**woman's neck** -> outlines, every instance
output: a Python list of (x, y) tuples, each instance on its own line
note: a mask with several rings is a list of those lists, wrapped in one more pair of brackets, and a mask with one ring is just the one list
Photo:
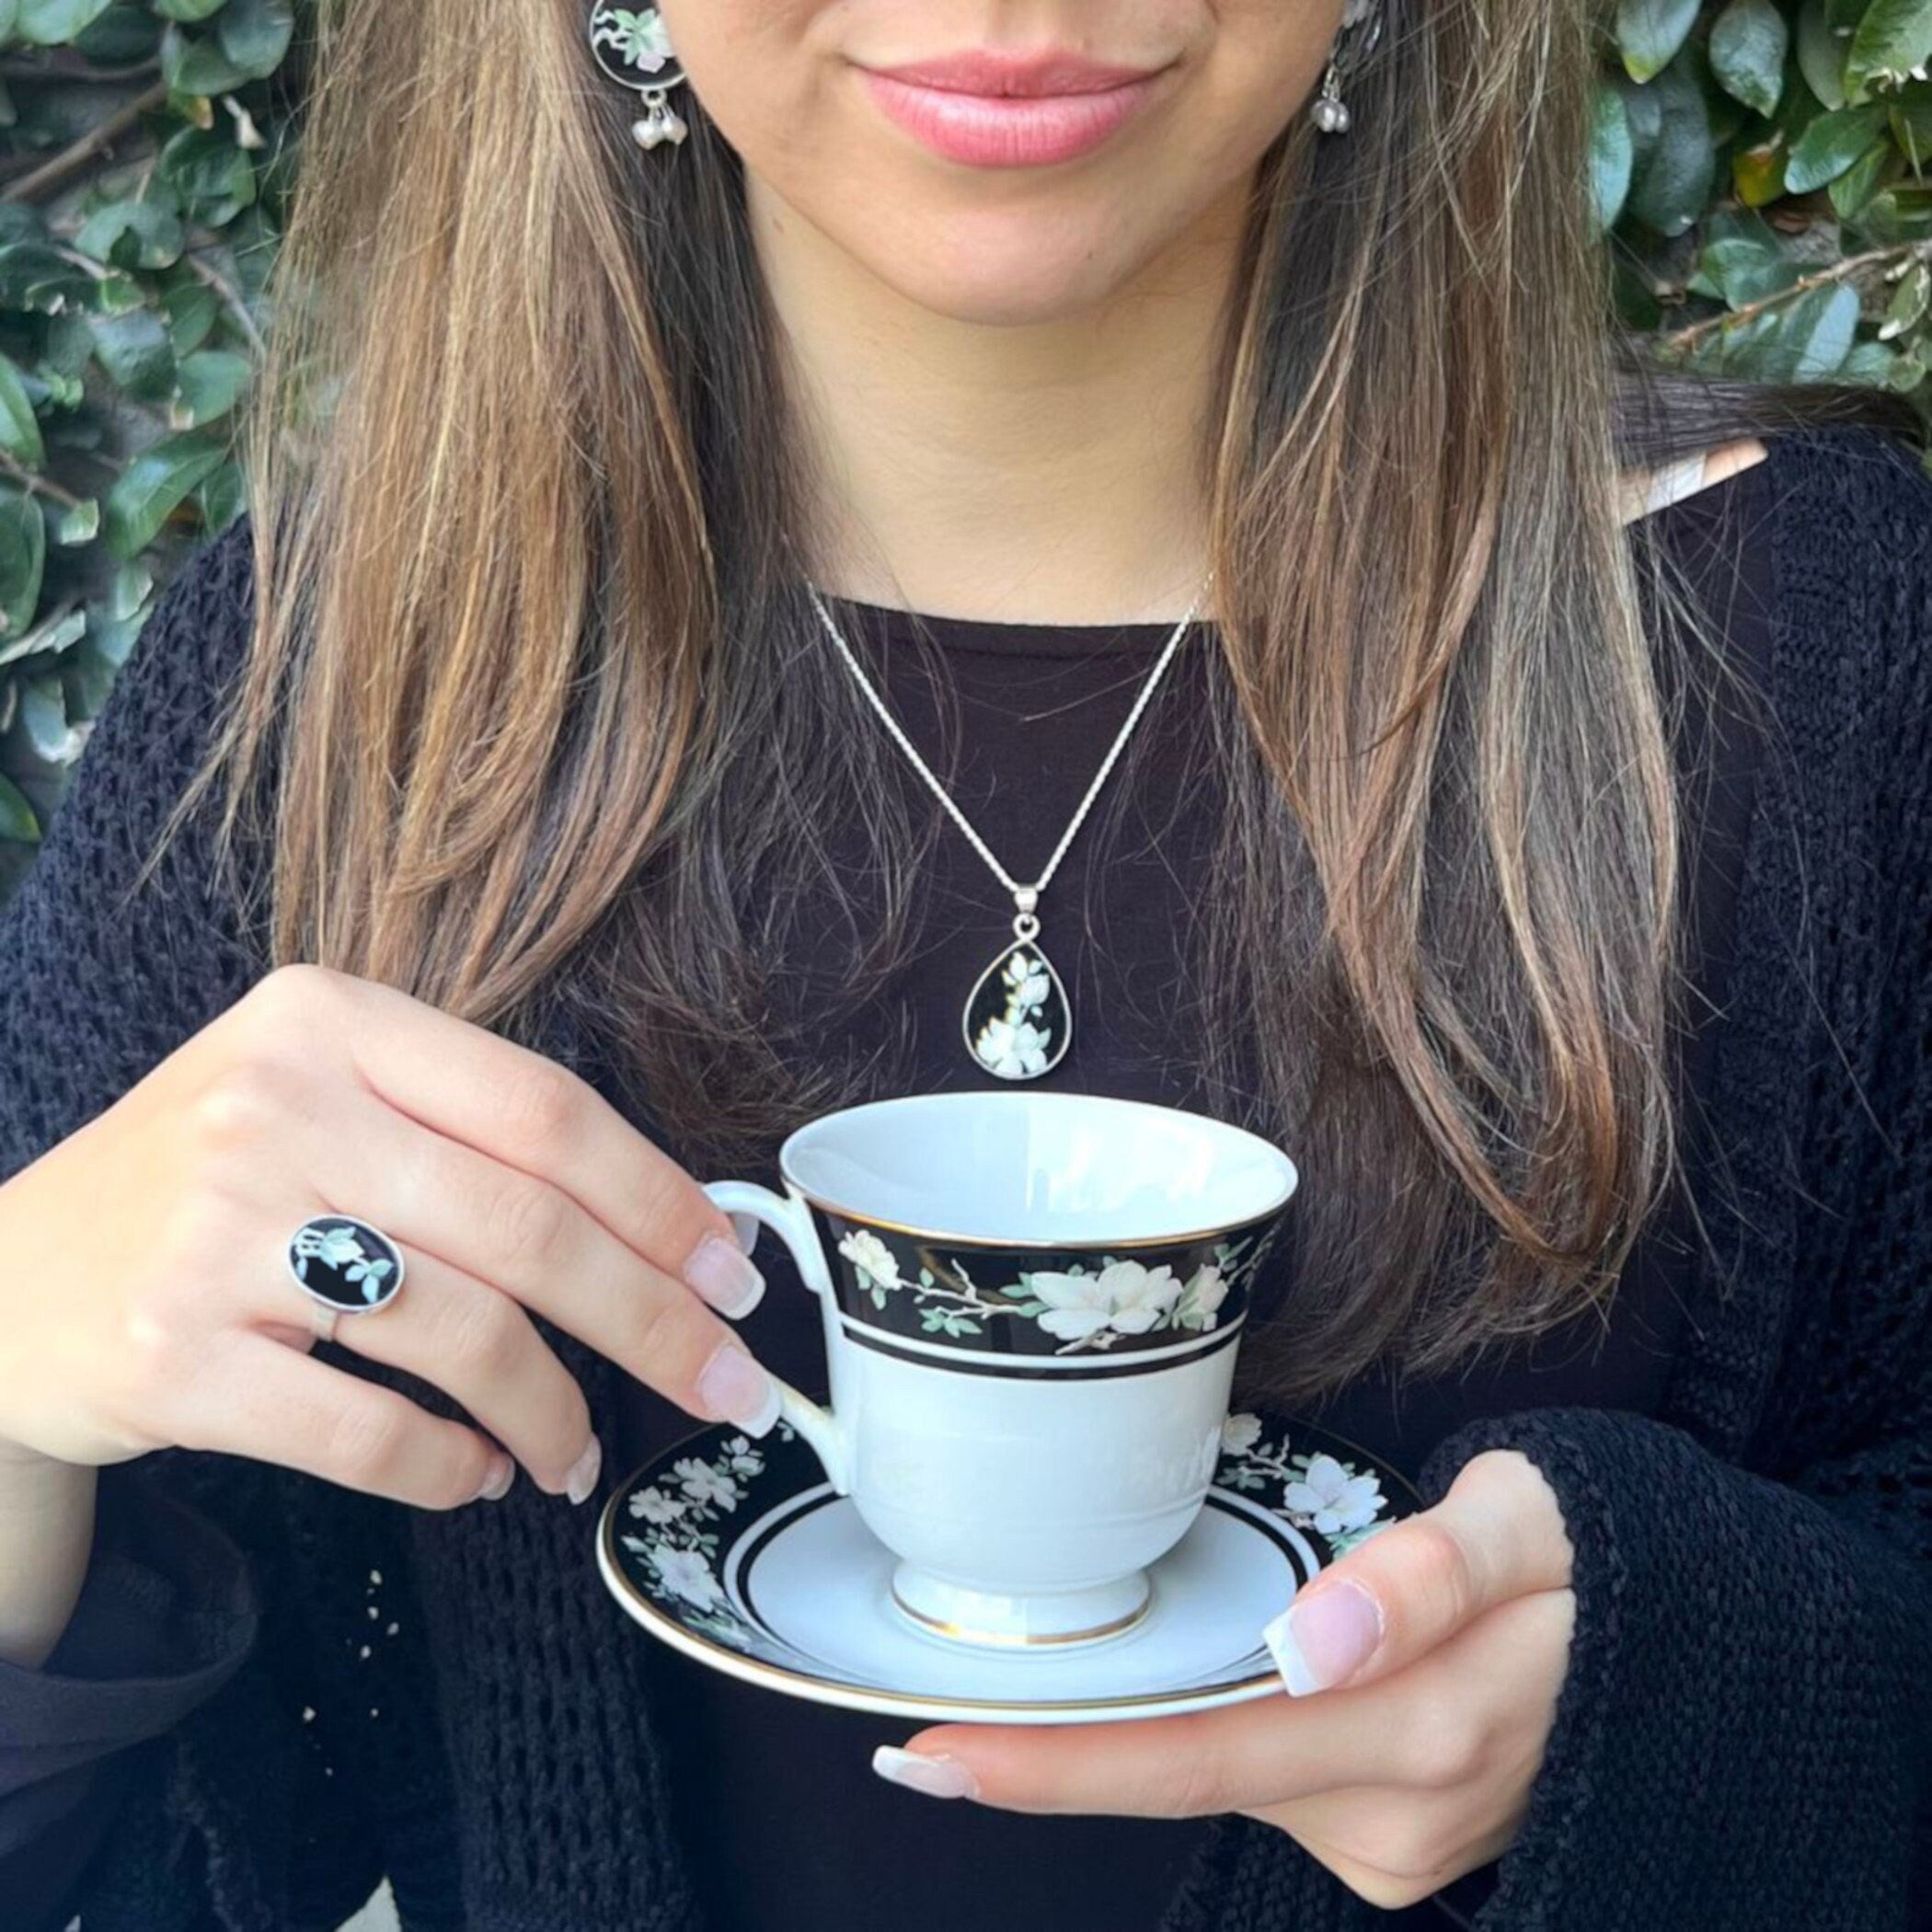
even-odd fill
[(1040, 320), (1018, 315), (946, 316), (904, 298), (753, 180), (750, 204), (760, 259), (789, 356), (789, 377), (822, 502), (812, 579), (830, 592), (936, 615), (1063, 624), (1173, 621), (1195, 598), (1206, 565), (1204, 487), (1198, 472), (1224, 314), (1239, 244), (1240, 209), (1230, 206), (1097, 307)]

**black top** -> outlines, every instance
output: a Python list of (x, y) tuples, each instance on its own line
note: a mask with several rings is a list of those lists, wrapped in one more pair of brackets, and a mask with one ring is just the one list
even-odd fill
[[(1932, 481), (1876, 432), (1845, 429), (1772, 437), (1770, 460), (1656, 518), (1674, 541), (1722, 524), (1716, 560), (1771, 587), (1767, 638), (1742, 607), (1731, 626), (1734, 656), (1765, 650), (1777, 757), (1723, 736), (1689, 755), (1750, 785), (1742, 863), (1715, 835), (1696, 904), (1731, 932), (1694, 1106), (1726, 1185), (1701, 1203), (1724, 1259), (1685, 1286), (1662, 1227), (1633, 1262), (1604, 1357), (1558, 1348), (1386, 1404), (1365, 1384), (1323, 1420), (1417, 1471), (1428, 1501), (1484, 1449), (1518, 1450), (1551, 1482), (1575, 1550), (1570, 1669), (1519, 1834), (1495, 1868), (1485, 1931), (1907, 1932), (1919, 1922), (1932, 1725)], [(95, 1558), (71, 1626), (42, 1672), (0, 1665), (0, 1916), (9, 1932), (329, 1932), (388, 1874), (411, 1932), (694, 1932), (758, 1877), (720, 1874), (713, 1855), (784, 1876), (783, 1925), (823, 1923), (824, 1876), (778, 1834), (822, 1780), (859, 1804), (898, 1804), (903, 1838), (1006, 1927), (1029, 1918), (991, 1891), (1049, 1861), (1080, 1869), (1079, 1926), (1115, 1857), (1143, 1860), (1119, 1923), (1145, 1923), (1166, 1846), (1202, 1840), (1161, 1932), (1375, 1932), (1387, 1924), (1278, 1830), (1234, 1815), (1183, 1828), (995, 1819), (871, 1787), (863, 1759), (891, 1727), (867, 1722), (774, 1787), (769, 1741), (807, 1712), (771, 1697), (715, 1783), (668, 1775), (730, 1719), (715, 1685), (703, 1709), (666, 1709), (667, 1662), (613, 1606), (588, 1557), (592, 1515), (520, 1482), (500, 1503), (424, 1512), (242, 1458), (174, 1450), (104, 1470)], [(253, 584), (246, 519), (174, 579), (121, 676), (40, 857), (0, 921), (0, 1180), (75, 1132), (236, 999), (264, 967), (255, 936), (216, 875), (202, 814), (138, 892), (131, 873), (193, 768), (246, 648)], [(1105, 1038), (1070, 902), (1089, 850), (1056, 887), (1044, 934), (1083, 1005), (1081, 1044)], [(637, 1406), (612, 1363), (552, 1333), (609, 1444)], [(811, 1376), (776, 1260), (773, 1292), (751, 1326), (767, 1359)], [(1020, 867), (1057, 833), (1059, 803), (1017, 822), (982, 799), (979, 822)], [(624, 1090), (612, 1042), (562, 1027), (545, 1042), (607, 1093)], [(1129, 958), (1133, 914), (1110, 891), (1094, 961)], [(898, 1857), (840, 1820), (825, 1862)], [(978, 682), (1022, 660), (953, 650), (945, 663)], [(972, 916), (998, 939), (998, 901), (962, 866)], [(961, 1877), (958, 1852), (985, 1832), (1005, 1848)], [(339, 1365), (411, 1392), (408, 1382), (339, 1350)], [(960, 995), (934, 984), (935, 1041)], [(1161, 808), (1144, 760), (1132, 807)], [(845, 1923), (920, 1924), (912, 1906)], [(1136, 1058), (1129, 1000), (1119, 1064)], [(940, 844), (933, 878), (968, 856)]]
[[(903, 1742), (922, 1725), (775, 1696), (654, 1646), (650, 1660), (673, 1794), (700, 1888), (718, 1932), (770, 1932), (781, 1926), (906, 1926), (938, 1932), (1066, 1925), (1154, 1932), (1207, 1823), (1028, 1816), (970, 1805), (946, 1808), (882, 1782), (868, 1767), (873, 1745)], [(1206, 734), (1209, 677), (1219, 674), (1211, 625), (1195, 623), (1041, 903), (1041, 944), (1066, 981), (1075, 1018), (1068, 1057), (1036, 1086), (1186, 1106), (1203, 1104), (1182, 1000), (1218, 808)], [(905, 730), (983, 838), (1016, 880), (1038, 877), (1174, 628), (1172, 625), (1051, 626), (923, 616), (836, 597), (827, 606)], [(1458, 1377), (1405, 1386), (1399, 1405), (1380, 1377), (1349, 1387), (1320, 1414), (1324, 1425), (1411, 1472), (1428, 1446), (1471, 1414), (1576, 1401), (1654, 1413), (1680, 1314), (1684, 1229), (1667, 1219), (1633, 1253), (1602, 1346), (1594, 1320)], [(914, 960), (876, 999), (841, 1013), (821, 957), (792, 961), (792, 977), (827, 983), (822, 1025), (877, 1038), (903, 1013), (912, 1023), (911, 1093), (987, 1087), (961, 1041), (960, 1011), (977, 977), (1009, 938), (1013, 903), (958, 828), (947, 822), (920, 873), (924, 920)], [(1735, 886), (1745, 745), (1715, 746), (1716, 806), (1692, 845), (1686, 884), (1696, 947), (1722, 953)], [(744, 1331), (762, 1361), (802, 1391), (823, 1394), (826, 1378), (819, 1308), (781, 1243), (763, 1241), (758, 1257), (771, 1285)], [(1725, 614), (1728, 647), (1754, 675), (1762, 675), (1765, 596), (1760, 551), (1734, 589), (1708, 539), (1722, 492), (1672, 517), (1686, 569)], [(622, 1446), (624, 1470), (692, 1431), (690, 1418), (634, 1384)], [(1389, 1919), (1443, 1929), (1451, 1915), (1434, 1904)], [(1449, 1895), (1473, 1911), (1487, 1884), (1474, 1874)], [(1703, 1075), (1708, 1028), (1693, 1042), (1692, 1088)], [(1261, 1304), (1281, 1306), (1285, 1283), (1256, 1284)]]

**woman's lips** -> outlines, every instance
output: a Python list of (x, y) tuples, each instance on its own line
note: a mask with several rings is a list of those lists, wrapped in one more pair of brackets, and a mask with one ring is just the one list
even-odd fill
[(1149, 98), (1158, 80), (1157, 73), (1098, 90), (1039, 95), (991, 95), (922, 85), (875, 70), (862, 69), (866, 83), (885, 114), (940, 155), (969, 166), (994, 167), (1036, 166), (1074, 158), (1099, 145)]

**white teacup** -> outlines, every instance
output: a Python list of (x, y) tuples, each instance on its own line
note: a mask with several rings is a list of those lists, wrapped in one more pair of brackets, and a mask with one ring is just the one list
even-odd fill
[(785, 1195), (746, 1181), (714, 1182), (707, 1191), (730, 1213), (754, 1217), (783, 1238), (822, 1304), (832, 1392), (829, 1410), (781, 1384), (783, 1410), (880, 1540), (900, 1558), (891, 1586), (897, 1609), (925, 1629), (974, 1644), (1051, 1645), (1098, 1641), (1133, 1627), (1150, 1603), (1146, 1568), (1179, 1540), (1200, 1511), (1214, 1469), (1251, 1275), (1298, 1181), (1294, 1162), (1253, 1133), (1179, 1110), (1103, 1098), (1011, 1089), (885, 1099), (828, 1115), (789, 1136), (779, 1154)]

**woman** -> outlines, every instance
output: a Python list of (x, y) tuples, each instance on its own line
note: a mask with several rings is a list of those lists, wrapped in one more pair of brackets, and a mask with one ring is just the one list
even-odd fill
[[(577, 4), (364, 3), (330, 11), (251, 451), (254, 510), (191, 562), (145, 630), (6, 928), (1, 1014), (0, 1850), (21, 1926), (332, 1927), (388, 1877), (408, 1927), (1031, 1926), (1904, 1927), (1926, 1787), (1932, 1198), (1929, 482), (1858, 392), (1662, 383), (1605, 342), (1581, 166), (1593, 15), (1580, 0), (995, 9), (863, 0), (677, 0), (652, 15)], [(822, 1381), (804, 1294), (752, 1263), (696, 1179), (765, 1167), (788, 1127), (846, 1099), (1019, 1076), (1238, 1117), (1293, 1150), (1304, 1179), (1242, 1359), (1248, 1397), (1310, 1413), (1416, 1474), (1430, 1508), (1335, 1565), (1271, 1630), (1289, 1695), (1187, 1718), (1054, 1731), (894, 1724), (744, 1690), (640, 1639), (593, 1575), (587, 1502), (696, 1420), (770, 1427), (770, 1371)], [(1064, 1062), (990, 1070), (966, 1050), (960, 1006), (1014, 908), (858, 687), (856, 667), (992, 855), (1041, 864), (1135, 719), (1039, 911), (1081, 1025)], [(278, 1255), (298, 1220), (362, 1216), (408, 1258), (395, 1303), (318, 1341)], [(1133, 705), (1190, 610), (1156, 697)]]

